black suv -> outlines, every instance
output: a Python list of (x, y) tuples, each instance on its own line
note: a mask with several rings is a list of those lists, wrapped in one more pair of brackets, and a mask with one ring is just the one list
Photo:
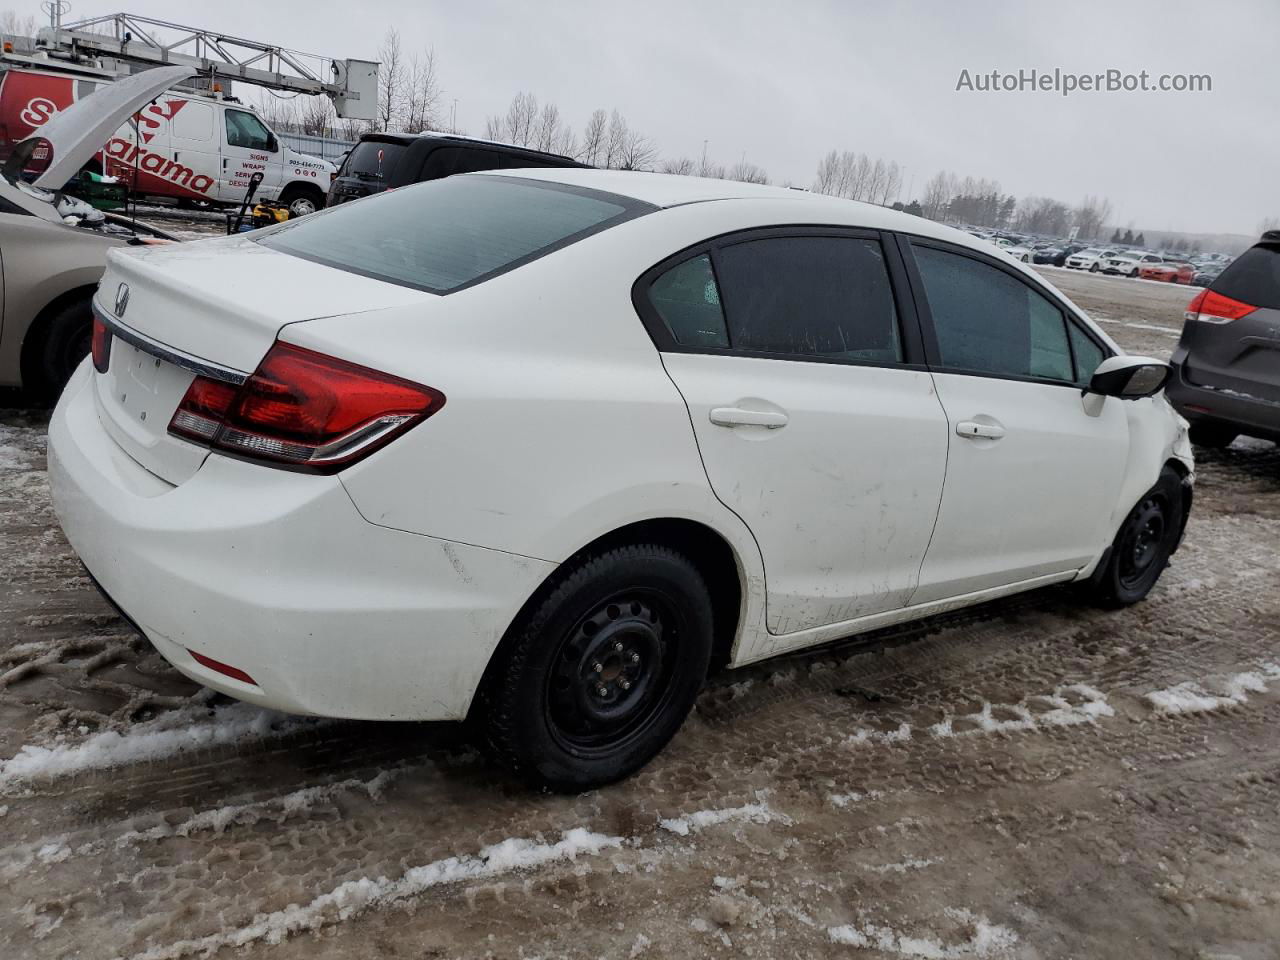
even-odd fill
[(1166, 393), (1178, 411), (1191, 422), (1191, 440), (1206, 446), (1225, 446), (1240, 434), (1280, 442), (1280, 231), (1268, 231), (1260, 241), (1225, 268), (1188, 306), (1181, 338), (1171, 360), (1174, 371)]
[(581, 167), (588, 166), (565, 156), (494, 142), (441, 134), (376, 133), (364, 135), (346, 156), (330, 185), (325, 206), (332, 206), (388, 189), (462, 173), (486, 170), (540, 167)]

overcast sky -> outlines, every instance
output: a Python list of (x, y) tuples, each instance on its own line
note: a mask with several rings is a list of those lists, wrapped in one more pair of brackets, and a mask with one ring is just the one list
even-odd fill
[[(434, 46), (449, 108), (456, 96), (459, 126), (482, 136), (486, 115), (503, 112), (514, 93), (525, 90), (556, 104), (578, 129), (594, 107), (617, 108), (668, 156), (700, 156), (706, 139), (711, 157), (729, 165), (744, 156), (767, 170), (773, 181), (810, 186), (820, 157), (831, 147), (865, 152), (905, 166), (903, 193), (921, 194), (924, 182), (939, 169), (998, 180), (1006, 192), (1051, 196), (1074, 204), (1090, 193), (1111, 199), (1114, 223), (1152, 229), (1253, 234), (1263, 217), (1280, 217), (1280, 80), (1277, 76), (1280, 4), (1274, 1), (1137, 3), (879, 2), (645, 0), (639, 3), (473, 0), (310, 0), (290, 3), (232, 0), (209, 3), (112, 0), (113, 8), (237, 34), (329, 56), (373, 59), (387, 26), (398, 27), (405, 51)], [(1089, 74), (1113, 68), (1128, 73), (1210, 74), (1211, 93), (957, 93), (960, 73), (1016, 72), (1021, 68)], [(69, 18), (103, 12), (77, 0)], [(37, 4), (13, 3), (20, 12), (38, 12)]]

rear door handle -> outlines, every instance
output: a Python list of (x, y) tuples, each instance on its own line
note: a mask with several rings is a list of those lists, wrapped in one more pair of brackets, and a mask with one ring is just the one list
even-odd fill
[(999, 439), (1006, 435), (1005, 427), (995, 424), (991, 424), (974, 421), (959, 421), (956, 426), (956, 432), (958, 436), (971, 439), (981, 438), (992, 439)]
[(789, 421), (788, 415), (780, 411), (764, 411), (752, 410), (736, 407), (717, 407), (710, 410), (709, 418), (712, 423), (719, 426), (731, 427), (748, 425), (765, 427), (769, 429), (777, 429), (785, 426)]

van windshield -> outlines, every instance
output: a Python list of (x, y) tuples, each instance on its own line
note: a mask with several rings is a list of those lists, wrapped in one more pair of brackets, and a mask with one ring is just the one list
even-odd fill
[(655, 208), (632, 198), (563, 184), (487, 174), (458, 175), (382, 193), (270, 228), (255, 239), (266, 247), (349, 272), (438, 294), (477, 284)]
[(343, 165), (342, 175), (356, 177), (363, 180), (388, 181), (406, 148), (405, 144), (391, 141), (363, 140), (353, 147)]

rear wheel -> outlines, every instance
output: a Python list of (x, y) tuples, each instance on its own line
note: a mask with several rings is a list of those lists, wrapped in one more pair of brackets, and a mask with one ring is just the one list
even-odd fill
[(1165, 467), (1157, 482), (1134, 507), (1121, 525), (1105, 563), (1087, 584), (1094, 600), (1105, 606), (1127, 606), (1143, 600), (1154, 586), (1166, 566), (1179, 537), (1183, 520), (1182, 487), (1180, 478), (1172, 469)]
[(92, 332), (92, 313), (90, 298), (85, 296), (73, 299), (57, 307), (28, 334), (29, 340), (24, 356), (23, 375), (24, 387), (34, 400), (53, 403), (78, 365), (90, 353)]
[(706, 674), (712, 646), (712, 610), (708, 591), (699, 572), (686, 557), (666, 547), (650, 544), (617, 548), (579, 563), (513, 629), (511, 639), (482, 690), (483, 725), (490, 749), (500, 761), (529, 782), (558, 791), (581, 791), (616, 781), (643, 767), (671, 738), (687, 716)]
[(1218, 449), (1228, 447), (1240, 434), (1232, 428), (1224, 425), (1208, 423), (1196, 423), (1191, 425), (1189, 435), (1193, 444), (1204, 447)]
[(281, 193), (280, 202), (288, 207), (290, 219), (311, 214), (323, 208), (325, 202), (324, 193), (316, 186), (309, 184), (291, 184)]

